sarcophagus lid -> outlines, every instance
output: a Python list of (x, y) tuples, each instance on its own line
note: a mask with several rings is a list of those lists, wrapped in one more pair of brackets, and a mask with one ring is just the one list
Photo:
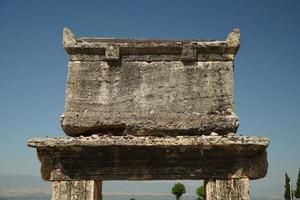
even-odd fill
[(66, 134), (72, 136), (98, 134), (105, 134), (120, 135), (124, 134), (141, 135), (171, 136), (180, 135), (201, 135), (216, 132), (220, 134), (226, 134), (230, 132), (236, 132), (239, 122), (234, 108), (233, 89), (233, 61), (240, 44), (240, 34), (238, 29), (233, 30), (224, 41), (206, 40), (160, 40), (93, 38), (76, 38), (70, 30), (65, 27), (63, 35), (63, 45), (69, 56), (65, 110), (61, 118), (61, 125)]

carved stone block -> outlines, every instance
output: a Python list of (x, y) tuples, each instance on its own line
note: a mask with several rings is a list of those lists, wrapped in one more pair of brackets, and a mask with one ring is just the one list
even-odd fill
[(64, 180), (165, 180), (188, 179), (194, 180), (205, 179), (226, 179), (246, 177), (250, 179), (257, 179), (266, 176), (268, 164), (267, 161), (266, 149), (268, 145), (268, 139), (259, 137), (237, 136), (188, 136), (168, 137), (138, 136), (100, 136), (94, 135), (89, 137), (61, 138), (47, 138), (33, 139), (29, 142), (29, 146), (36, 148), (38, 152), (38, 156), (42, 164), (41, 168), (42, 176), (45, 180), (57, 181)]
[(102, 182), (100, 181), (96, 181), (90, 180), (88, 181), (82, 180), (80, 181), (54, 181), (52, 184), (52, 196), (51, 200), (102, 200)]
[(92, 38), (77, 38), (66, 28), (64, 34), (64, 47), (70, 56), (68, 67), (68, 74), (65, 111), (61, 118), (61, 125), (66, 134), (72, 136), (98, 134), (108, 134), (118, 135), (129, 134), (142, 136), (149, 135), (163, 136), (168, 135), (174, 136), (179, 135), (204, 135), (209, 134), (213, 131), (223, 135), (232, 132), (236, 132), (239, 123), (235, 111), (233, 97), (233, 59), (239, 47), (239, 30), (234, 30), (225, 41), (179, 40), (131, 40)]

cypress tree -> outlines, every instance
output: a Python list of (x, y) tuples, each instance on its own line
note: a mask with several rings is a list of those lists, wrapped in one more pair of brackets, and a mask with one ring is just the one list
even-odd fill
[(284, 196), (285, 200), (291, 200), (290, 191), (290, 178), (287, 174), (286, 172), (285, 175), (285, 191)]
[(294, 192), (296, 198), (300, 198), (300, 167), (299, 169), (297, 182), (296, 189)]

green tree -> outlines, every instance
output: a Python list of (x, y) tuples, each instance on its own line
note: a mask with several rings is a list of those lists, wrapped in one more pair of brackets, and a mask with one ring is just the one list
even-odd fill
[(203, 184), (202, 186), (201, 186), (196, 189), (196, 193), (198, 196), (198, 200), (204, 200), (205, 198), (205, 188)]
[(300, 198), (300, 167), (299, 169), (298, 176), (296, 186), (296, 191), (295, 189), (294, 194), (296, 198)]
[(285, 175), (285, 191), (284, 196), (285, 200), (291, 200), (290, 191), (291, 193), (290, 188), (290, 178), (287, 174), (286, 172)]
[(176, 200), (179, 200), (181, 196), (185, 193), (186, 193), (186, 191), (185, 186), (181, 183), (175, 183), (173, 187), (172, 188), (172, 192), (171, 190), (172, 194), (174, 194), (176, 196)]

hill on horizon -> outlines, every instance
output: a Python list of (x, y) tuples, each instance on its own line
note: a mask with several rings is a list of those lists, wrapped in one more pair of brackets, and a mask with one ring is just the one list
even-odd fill
[[(180, 180), (170, 181), (159, 181), (157, 180), (153, 181), (103, 181), (103, 195), (130, 195), (134, 196), (143, 195), (155, 196), (164, 195), (170, 195), (170, 191), (175, 182), (179, 182), (183, 183), (186, 187), (187, 191), (186, 195), (195, 196), (195, 191), (198, 186), (203, 184), (203, 181)], [(44, 181), (38, 176), (26, 175), (0, 175), (0, 197), (8, 197), (13, 196), (17, 197), (35, 195), (51, 195), (51, 183)], [(252, 186), (251, 196), (256, 199), (264, 199), (277, 200), (282, 198), (278, 192), (280, 186), (271, 186), (268, 188), (261, 188), (256, 192), (256, 188)]]

